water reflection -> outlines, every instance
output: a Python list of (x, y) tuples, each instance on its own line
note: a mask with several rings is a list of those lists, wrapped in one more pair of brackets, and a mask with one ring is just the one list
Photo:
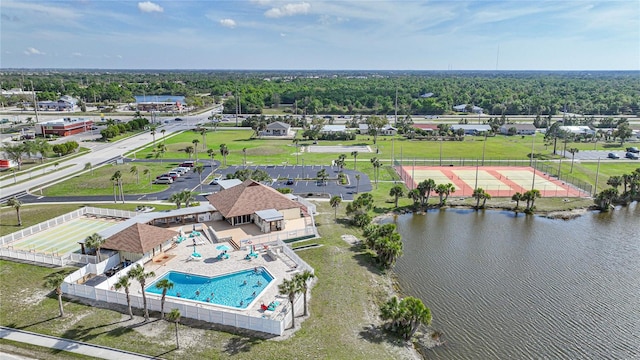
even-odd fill
[(463, 209), (429, 212), (423, 215), (402, 215), (390, 220), (396, 222), (404, 241), (404, 254), (395, 268), (404, 293), (422, 298), (434, 313), (434, 326), (445, 333), (447, 345), (429, 353), (429, 358), (455, 359), (504, 358), (640, 358), (640, 206), (632, 205), (607, 214), (591, 213), (570, 221), (555, 220), (503, 211), (478, 211)]

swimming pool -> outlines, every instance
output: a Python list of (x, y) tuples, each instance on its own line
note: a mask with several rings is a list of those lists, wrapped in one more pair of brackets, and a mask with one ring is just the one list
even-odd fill
[(154, 294), (162, 294), (162, 290), (155, 287), (155, 284), (162, 279), (167, 279), (174, 284), (173, 288), (167, 291), (167, 296), (178, 297), (191, 300), (231, 307), (239, 309), (245, 309), (257, 298), (273, 279), (270, 273), (263, 267), (256, 267), (258, 268), (212, 277), (208, 277), (174, 271), (170, 271), (166, 274), (149, 285), (145, 291)]

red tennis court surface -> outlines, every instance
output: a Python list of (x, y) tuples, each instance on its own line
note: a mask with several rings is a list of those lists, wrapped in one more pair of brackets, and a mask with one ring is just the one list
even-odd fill
[(471, 196), (475, 187), (481, 188), (494, 197), (510, 197), (517, 192), (523, 193), (534, 188), (540, 191), (542, 197), (577, 197), (590, 196), (582, 190), (530, 167), (492, 167), (488, 166), (476, 167), (453, 166), (448, 167), (410, 166), (396, 166), (396, 170), (410, 190), (416, 188), (418, 183), (429, 178), (434, 180), (436, 184), (451, 183), (455, 185), (455, 196)]

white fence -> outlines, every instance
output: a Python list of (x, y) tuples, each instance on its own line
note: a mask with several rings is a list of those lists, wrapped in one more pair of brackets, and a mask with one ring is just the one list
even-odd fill
[[(182, 317), (190, 318), (212, 323), (220, 324), (278, 335), (282, 335), (285, 329), (287, 316), (282, 316), (282, 311), (275, 319), (258, 316), (252, 316), (215, 308), (209, 305), (195, 303), (169, 298), (165, 298), (165, 311), (176, 308), (180, 311)], [(110, 267), (109, 261), (117, 263), (115, 256), (96, 265), (89, 264), (68, 276), (62, 286), (63, 293), (74, 296), (110, 303), (114, 303), (126, 306), (127, 302), (125, 293), (111, 290), (113, 284), (132, 267), (147, 260), (142, 259), (121, 271), (96, 287), (76, 283), (88, 274), (95, 274), (98, 270)], [(160, 311), (161, 301), (161, 295), (147, 294), (147, 306), (150, 311)], [(130, 294), (131, 307), (143, 309), (143, 300), (141, 294)]]
[(48, 254), (12, 249), (10, 244), (21, 239), (51, 228), (80, 217), (86, 214), (92, 214), (96, 216), (124, 218), (131, 218), (139, 215), (135, 212), (113, 209), (107, 209), (91, 207), (84, 207), (79, 209), (46, 221), (21, 230), (5, 236), (0, 237), (0, 256), (51, 265), (64, 266), (71, 262), (82, 263), (96, 263), (96, 256), (73, 253), (63, 254)]
[[(282, 335), (284, 331), (291, 323), (290, 305), (287, 299), (285, 305), (276, 313), (269, 317), (247, 315), (216, 308), (206, 304), (193, 303), (177, 299), (165, 298), (165, 311), (176, 308), (180, 311), (182, 317), (190, 318), (212, 323), (225, 325), (277, 335)], [(127, 306), (126, 296), (123, 292), (113, 291), (113, 286), (121, 276), (125, 276), (130, 269), (138, 264), (142, 265), (150, 259), (143, 258), (123, 269), (113, 276), (94, 287), (81, 284), (77, 284), (79, 280), (90, 274), (99, 274), (119, 263), (120, 259), (119, 254), (97, 264), (88, 264), (67, 276), (61, 290), (66, 294), (109, 303), (114, 303)], [(281, 247), (284, 254), (297, 263), (296, 271), (309, 270), (313, 273), (313, 269), (290, 248), (282, 242), (276, 242), (277, 246)], [(160, 311), (161, 296), (154, 294), (146, 294), (149, 311)], [(130, 294), (131, 306), (143, 310), (142, 294)], [(300, 294), (294, 299), (294, 307), (299, 314), (304, 306), (304, 296)]]
[(64, 266), (68, 263), (69, 260), (67, 255), (61, 257), (56, 255), (39, 253), (27, 251), (18, 250), (7, 248), (0, 248), (0, 256), (25, 261), (35, 262), (49, 265)]

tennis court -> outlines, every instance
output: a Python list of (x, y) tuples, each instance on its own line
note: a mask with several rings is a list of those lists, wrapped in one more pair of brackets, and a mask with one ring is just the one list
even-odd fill
[(10, 244), (10, 246), (17, 250), (31, 251), (39, 253), (52, 254), (50, 253), (63, 254), (80, 251), (80, 246), (78, 242), (93, 234), (116, 224), (119, 220), (96, 219), (84, 217), (79, 217), (49, 229), (45, 230), (24, 238)]
[(328, 145), (324, 146), (316, 145), (309, 145), (307, 148), (307, 152), (312, 153), (344, 153), (348, 155), (353, 151), (357, 151), (360, 153), (366, 153), (373, 152), (369, 146), (363, 145)]
[(426, 179), (433, 179), (436, 184), (452, 183), (455, 188), (455, 196), (471, 196), (475, 188), (482, 188), (492, 196), (497, 197), (510, 197), (517, 192), (523, 193), (534, 188), (540, 191), (542, 197), (573, 197), (590, 196), (587, 193), (573, 186), (530, 167), (464, 167), (460, 166), (444, 167), (414, 166), (399, 166), (395, 169), (410, 189), (417, 188), (417, 184)]

